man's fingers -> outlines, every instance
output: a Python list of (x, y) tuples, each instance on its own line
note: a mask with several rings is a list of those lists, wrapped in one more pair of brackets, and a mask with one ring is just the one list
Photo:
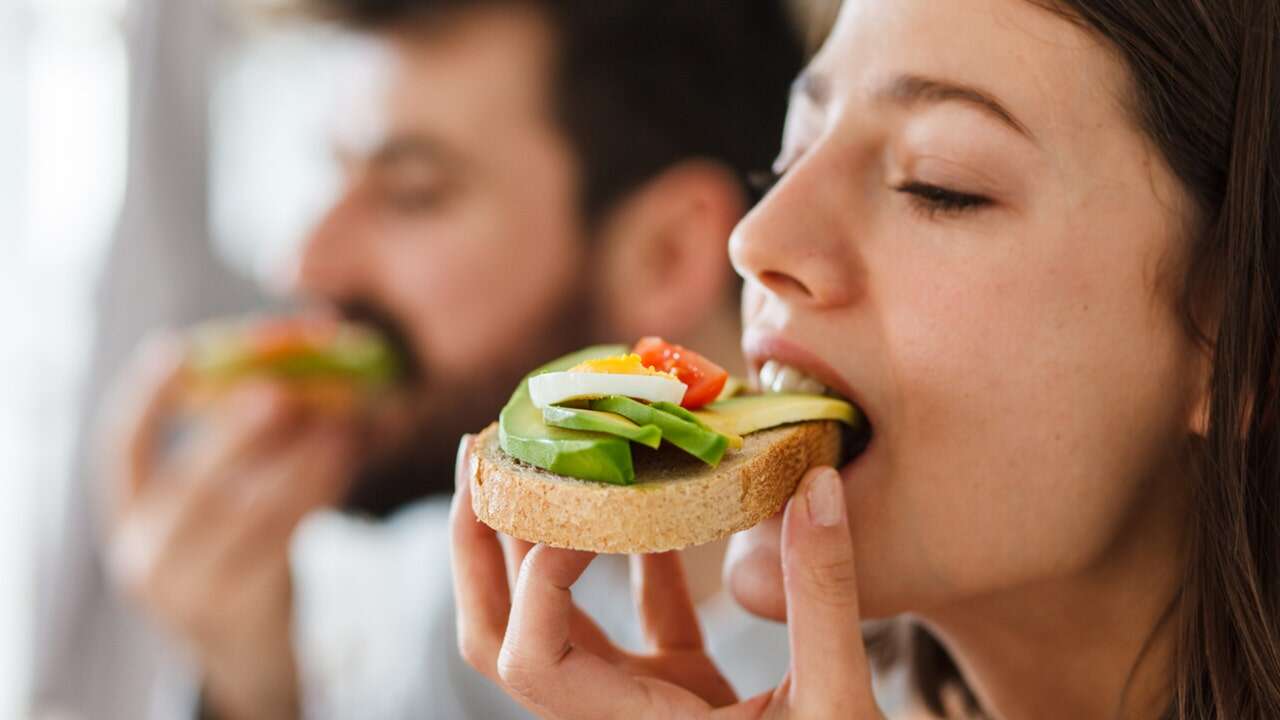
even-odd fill
[[(284, 392), (267, 383), (255, 384), (235, 390), (233, 395), (209, 422), (210, 426), (201, 430), (164, 461), (160, 474), (178, 506), (176, 524), (183, 534), (200, 534), (208, 526), (222, 523), (228, 514), (240, 513), (242, 499), (263, 492), (264, 484), (259, 478), (263, 466), (273, 467), (279, 464), (279, 459), (268, 459), (268, 449), (288, 457), (288, 446), (274, 448), (291, 426), (286, 423), (291, 407)], [(251, 462), (255, 453), (263, 453), (260, 460)], [(292, 438), (296, 443), (302, 435), (299, 430)]]
[(837, 471), (827, 467), (812, 469), (805, 475), (785, 511), (783, 527), (783, 566), (792, 663), (790, 704), (805, 717), (820, 716), (861, 718), (878, 717), (871, 691), (870, 676), (860, 628), (855, 559), (848, 524), (842, 481)]
[(322, 418), (312, 421), (307, 430), (294, 441), (291, 457), (281, 460), (279, 469), (272, 476), (277, 479), (268, 488), (274, 495), (287, 497), (300, 512), (299, 516), (326, 506), (334, 505), (347, 495), (356, 467), (359, 443), (356, 428), (341, 419)]
[(174, 481), (194, 486), (224, 482), (233, 470), (240, 470), (249, 456), (271, 450), (275, 445), (299, 438), (301, 429), (294, 423), (296, 407), (285, 389), (269, 381), (250, 381), (235, 389), (206, 417), (163, 464), (163, 474)]
[(148, 341), (132, 369), (126, 373), (125, 379), (113, 389), (103, 418), (106, 446), (102, 448), (112, 475), (116, 502), (123, 508), (129, 505), (142, 492), (153, 471), (164, 423), (181, 388), (185, 366), (185, 350), (179, 340), (165, 336)]
[(641, 718), (650, 710), (651, 696), (636, 678), (585, 648), (572, 642), (574, 609), (569, 588), (579, 578), (594, 554), (539, 545), (528, 554), (520, 573), (510, 620), (498, 664), (499, 675), (508, 688), (553, 717), (569, 720), (580, 718), (615, 717)]
[(320, 420), (300, 435), (285, 449), (243, 478), (235, 492), (236, 500), (231, 521), (237, 525), (224, 559), (233, 574), (264, 559), (287, 560), (290, 539), (305, 516), (340, 499), (350, 479), (354, 464), (355, 442), (350, 429), (339, 422)]
[(631, 556), (631, 574), (633, 595), (643, 630), (650, 645), (658, 650), (695, 650), (703, 648), (703, 640), (698, 620), (678, 552)]
[(497, 660), (510, 610), (510, 594), (501, 546), (495, 532), (478, 521), (473, 511), (470, 479), (474, 469), (474, 436), (462, 437), (455, 469), (456, 487), (450, 514), (451, 541), (450, 546), (459, 648), (464, 658), (475, 668), (498, 683)]

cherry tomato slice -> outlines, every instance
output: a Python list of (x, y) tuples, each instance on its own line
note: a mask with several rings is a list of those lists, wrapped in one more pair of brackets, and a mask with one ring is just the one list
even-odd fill
[(728, 379), (728, 372), (720, 366), (695, 352), (657, 337), (644, 337), (636, 344), (633, 351), (640, 355), (644, 364), (662, 371), (674, 371), (678, 379), (689, 387), (680, 405), (688, 409), (700, 408), (718, 397)]
[(250, 351), (259, 362), (268, 362), (322, 347), (331, 341), (338, 327), (335, 322), (319, 319), (291, 317), (268, 319), (252, 329), (249, 337)]

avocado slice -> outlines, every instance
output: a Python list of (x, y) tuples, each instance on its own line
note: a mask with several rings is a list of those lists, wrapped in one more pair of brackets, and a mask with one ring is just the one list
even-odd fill
[(543, 419), (548, 425), (561, 428), (605, 433), (630, 440), (654, 449), (659, 447), (662, 437), (661, 430), (655, 425), (639, 425), (620, 415), (593, 410), (556, 406), (548, 406), (542, 410)]
[(715, 402), (694, 413), (705, 425), (720, 432), (742, 435), (790, 423), (818, 420), (832, 420), (839, 421), (856, 428), (861, 424), (861, 418), (855, 408), (848, 402), (834, 398), (818, 395), (781, 393), (759, 395), (739, 396)]
[[(631, 484), (635, 477), (629, 441), (615, 435), (552, 427), (544, 422), (542, 412), (533, 405), (529, 397), (526, 376), (499, 415), (499, 442), (504, 451), (517, 459), (561, 475), (614, 484)], [(628, 347), (604, 345), (591, 347), (560, 358), (531, 373), (529, 377), (545, 372), (564, 371), (585, 361), (626, 353)]]
[(693, 412), (681, 406), (672, 403), (659, 401), (652, 403), (651, 407), (671, 414), (696, 425), (701, 428), (718, 432), (728, 438), (730, 448), (735, 449), (742, 448), (743, 440), (740, 435), (715, 429), (707, 425)]
[(729, 445), (729, 438), (719, 432), (699, 426), (676, 415), (626, 397), (612, 396), (590, 402), (591, 409), (619, 414), (641, 425), (655, 425), (659, 427), (665, 440), (714, 467), (719, 463)]
[(666, 412), (705, 429), (707, 428), (693, 413), (681, 406), (673, 403), (662, 401), (650, 403), (652, 408)]

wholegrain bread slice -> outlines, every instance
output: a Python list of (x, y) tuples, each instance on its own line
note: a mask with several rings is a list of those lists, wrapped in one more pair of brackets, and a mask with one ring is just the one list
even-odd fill
[(839, 461), (842, 426), (830, 420), (788, 425), (746, 435), (742, 449), (728, 452), (715, 469), (673, 448), (651, 451), (634, 445), (637, 484), (618, 486), (561, 476), (516, 460), (500, 449), (496, 422), (476, 437), (476, 462), (471, 484), (474, 511), (479, 519), (494, 529), (517, 538), (553, 546), (604, 553), (646, 553), (661, 552), (710, 542), (754, 525), (780, 511), (806, 469)]

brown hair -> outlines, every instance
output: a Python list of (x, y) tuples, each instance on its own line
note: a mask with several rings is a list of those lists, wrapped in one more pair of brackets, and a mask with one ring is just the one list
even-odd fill
[(358, 29), (377, 31), (414, 23), (439, 24), (450, 15), (478, 7), (505, 5), (532, 7), (548, 21), (556, 40), (554, 100), (559, 122), (575, 151), (582, 169), (583, 209), (588, 220), (595, 220), (625, 195), (680, 161), (699, 157), (722, 163), (741, 177), (772, 163), (785, 118), (789, 86), (804, 61), (801, 39), (783, 0), (752, 0), (740, 3), (721, 0), (682, 0), (657, 4), (651, 0), (293, 0), (293, 6), (302, 12)]
[[(1280, 719), (1280, 227), (1280, 0), (1033, 0), (1072, 19), (1107, 41), (1129, 68), (1134, 94), (1131, 110), (1194, 202), (1197, 220), (1188, 248), (1181, 303), (1187, 330), (1204, 343), (1213, 360), (1207, 435), (1191, 440), (1197, 461), (1188, 531), (1185, 583), (1171, 615), (1178, 634), (1167, 719)], [(934, 713), (943, 714), (943, 689), (961, 681), (954, 663), (940, 644), (920, 628), (914, 628), (895, 645), (910, 658), (915, 684)]]

